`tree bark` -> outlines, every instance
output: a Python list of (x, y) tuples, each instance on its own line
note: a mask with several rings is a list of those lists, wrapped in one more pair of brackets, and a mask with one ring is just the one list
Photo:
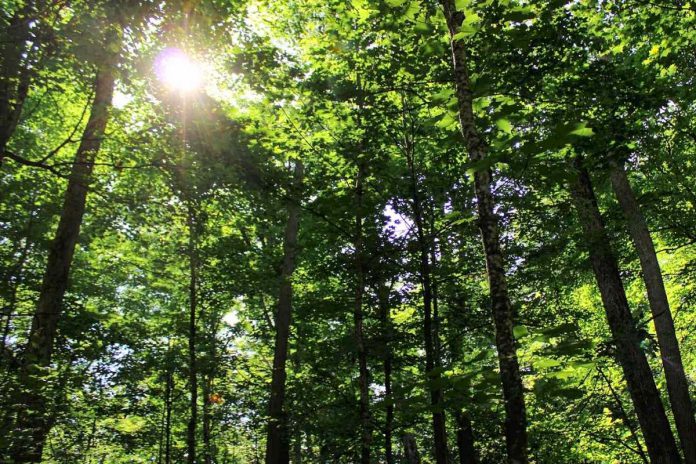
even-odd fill
[(412, 434), (406, 433), (402, 435), (402, 442), (403, 442), (405, 462), (408, 464), (420, 464), (421, 462), (420, 457), (415, 439)]
[[(514, 315), (508, 292), (505, 270), (498, 229), (499, 218), (495, 211), (495, 199), (491, 190), (492, 174), (490, 168), (476, 169), (474, 174), (475, 190), (477, 201), (479, 226), (485, 251), (497, 350), (504, 396), (506, 417), (505, 428), (508, 462), (512, 464), (524, 464), (528, 463), (527, 448), (526, 413), (523, 388), (516, 350), (516, 342), (512, 331)], [(476, 128), (473, 110), (473, 95), (470, 84), (466, 50), (463, 42), (459, 39), (454, 39), (460, 30), (465, 15), (456, 11), (454, 0), (440, 0), (443, 7), (450, 35), (454, 77), (461, 130), (471, 163), (480, 163), (486, 160), (488, 147)]]
[(17, 127), (24, 103), (28, 94), (31, 78), (31, 73), (28, 63), (23, 63), (30, 53), (28, 46), (31, 38), (30, 24), (35, 16), (35, 6), (33, 1), (27, 1), (24, 6), (11, 17), (8, 27), (2, 34), (7, 36), (0, 43), (1, 75), (0, 84), (0, 166), (3, 161), (7, 144)]
[(171, 464), (172, 460), (171, 448), (171, 429), (172, 403), (174, 387), (174, 382), (173, 367), (168, 366), (166, 383), (165, 388), (165, 406), (166, 410), (165, 415), (165, 464)]
[(386, 464), (394, 464), (393, 448), (392, 444), (394, 413), (394, 407), (392, 395), (392, 383), (391, 379), (392, 373), (392, 353), (391, 349), (392, 333), (389, 311), (389, 287), (382, 285), (378, 289), (378, 303), (380, 310), (380, 316), (382, 327), (382, 332), (384, 339), (384, 357), (383, 364), (385, 391), (385, 397), (387, 401), (384, 434), (385, 458)]
[(696, 422), (694, 418), (694, 411), (689, 392), (689, 387), (682, 360), (673, 320), (654, 244), (647, 224), (641, 212), (623, 166), (619, 164), (613, 164), (611, 174), (611, 181), (615, 195), (623, 211), (632, 240), (639, 257), (662, 360), (668, 392), (678, 434), (686, 464), (696, 464)]
[(457, 434), (457, 443), (459, 455), (459, 464), (477, 464), (479, 463), (474, 444), (473, 429), (469, 417), (464, 412), (457, 412), (455, 415), (458, 427)]
[(446, 420), (444, 410), (442, 390), (439, 386), (441, 378), (439, 370), (439, 358), (436, 352), (436, 345), (434, 341), (433, 312), (433, 288), (431, 275), (430, 250), (431, 245), (425, 235), (422, 204), (418, 190), (418, 184), (411, 145), (407, 139), (405, 149), (411, 177), (411, 188), (413, 211), (419, 250), (420, 274), (423, 291), (423, 332), (426, 362), (426, 374), (432, 412), (432, 422), (434, 441), (434, 451), (436, 464), (447, 464), (449, 455), (446, 430)]
[(655, 464), (681, 462), (674, 438), (646, 357), (640, 346), (640, 336), (630, 310), (616, 260), (613, 254), (600, 212), (598, 207), (589, 175), (578, 158), (575, 162), (578, 176), (572, 187), (572, 193), (589, 251), (591, 264), (597, 281), (610, 328), (617, 351), (617, 358), (622, 368), (646, 443), (651, 462)]
[(204, 458), (204, 464), (213, 464), (213, 453), (211, 439), (211, 434), (212, 418), (211, 411), (212, 379), (210, 375), (205, 375), (203, 382), (203, 396), (204, 400), (203, 405), (203, 436)]
[(285, 230), (284, 245), (284, 258), (281, 273), (281, 279), (277, 310), (275, 321), (275, 346), (269, 406), (269, 420), (267, 432), (266, 455), (266, 464), (289, 464), (289, 438), (287, 420), (287, 415), (285, 410), (286, 368), (290, 330), (292, 318), (292, 277), (296, 265), (297, 245), (301, 208), (300, 202), (303, 176), (303, 163), (297, 159), (294, 170), (293, 189), (294, 197), (289, 199), (287, 203), (288, 219)]
[(198, 263), (197, 244), (198, 226), (194, 206), (190, 202), (187, 206), (187, 222), (189, 238), (188, 246), (189, 268), (189, 321), (188, 346), (189, 364), (188, 368), (190, 403), (190, 415), (187, 430), (187, 463), (196, 464), (196, 434), (198, 415), (198, 387), (197, 364), (197, 323)]
[(46, 436), (49, 432), (51, 421), (46, 415), (47, 398), (45, 392), (47, 379), (58, 322), (62, 311), (62, 301), (68, 285), (68, 279), (73, 256), (85, 210), (87, 194), (92, 175), (95, 157), (99, 151), (107, 122), (113, 94), (115, 66), (114, 62), (107, 62), (98, 69), (95, 85), (95, 93), (88, 122), (76, 154), (69, 179), (59, 223), (54, 240), (50, 246), (47, 265), (19, 375), (20, 389), (17, 399), (18, 413), (15, 425), (16, 436), (12, 448), (12, 454), (15, 462), (40, 462)]
[(369, 408), (369, 383), (367, 363), (367, 355), (363, 331), (363, 299), (365, 283), (363, 232), (363, 212), (364, 188), (363, 184), (366, 168), (364, 160), (359, 162), (355, 193), (355, 224), (354, 237), (356, 281), (355, 286), (354, 313), (354, 334), (357, 351), (359, 367), (359, 395), (361, 426), (361, 464), (370, 464), (371, 445), (372, 437), (371, 416)]

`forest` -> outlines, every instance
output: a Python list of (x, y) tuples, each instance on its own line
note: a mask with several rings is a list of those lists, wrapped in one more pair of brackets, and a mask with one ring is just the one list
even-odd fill
[(0, 463), (128, 464), (696, 464), (696, 184), (696, 2), (681, 0), (0, 0)]

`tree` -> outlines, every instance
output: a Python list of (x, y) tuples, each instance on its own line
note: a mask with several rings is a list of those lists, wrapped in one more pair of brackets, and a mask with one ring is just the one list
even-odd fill
[(474, 174), (475, 188), (478, 205), (479, 223), (485, 251), (493, 314), (496, 330), (496, 340), (505, 400), (506, 420), (506, 435), (509, 463), (527, 463), (526, 414), (524, 400), (524, 394), (513, 332), (513, 309), (508, 294), (505, 270), (498, 229), (499, 219), (495, 213), (495, 200), (491, 192), (492, 173), (487, 163), (486, 152), (487, 148), (475, 125), (473, 106), (473, 96), (467, 68), (468, 64), (465, 45), (460, 36), (464, 14), (457, 11), (454, 1), (442, 1), (449, 31), (452, 50), (453, 69), (459, 108), (459, 122), (468, 153), (475, 170)]

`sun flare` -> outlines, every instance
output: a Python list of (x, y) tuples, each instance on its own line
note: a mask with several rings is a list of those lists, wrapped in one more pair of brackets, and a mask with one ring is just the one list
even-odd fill
[(188, 93), (200, 88), (203, 84), (204, 79), (202, 65), (187, 55), (183, 50), (176, 48), (168, 48), (159, 53), (155, 63), (155, 70), (158, 77), (163, 84), (170, 89), (184, 93)]

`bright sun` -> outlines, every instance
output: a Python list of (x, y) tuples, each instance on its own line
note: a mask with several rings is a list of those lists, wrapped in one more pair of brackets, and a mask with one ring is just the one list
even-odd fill
[(168, 88), (185, 93), (191, 92), (201, 87), (203, 83), (203, 73), (202, 66), (197, 62), (193, 60), (183, 51), (177, 48), (168, 48), (160, 52), (155, 62), (155, 70), (158, 77)]

